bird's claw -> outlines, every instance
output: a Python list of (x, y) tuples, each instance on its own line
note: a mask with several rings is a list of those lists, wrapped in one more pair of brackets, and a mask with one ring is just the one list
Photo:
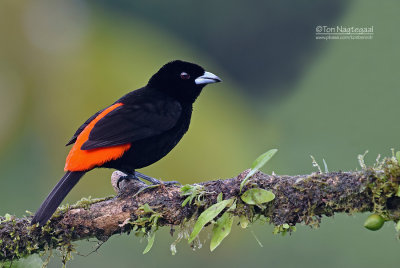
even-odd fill
[(181, 183), (177, 181), (167, 181), (165, 182), (161, 182), (161, 184), (168, 185), (181, 185)]
[(165, 181), (167, 182), (161, 181), (152, 177), (150, 177), (144, 174), (140, 173), (136, 171), (135, 170), (135, 175), (133, 175), (137, 178), (140, 178), (145, 180), (149, 182), (153, 185), (160, 185), (165, 184), (163, 185), (168, 185), (181, 184), (177, 181)]
[[(143, 174), (136, 171), (135, 170), (134, 174), (127, 174), (126, 176), (122, 176), (118, 178), (117, 183), (117, 188), (120, 189), (120, 183), (123, 181), (135, 180), (144, 184), (144, 187), (141, 188), (137, 194), (149, 188), (152, 188), (157, 187), (163, 185), (176, 185), (176, 184), (180, 185), (182, 184), (177, 181), (161, 181)], [(151, 183), (151, 185), (146, 185), (141, 179), (145, 180)]]
[(130, 174), (128, 175), (119, 177), (117, 181), (117, 188), (120, 189), (120, 184), (122, 181), (126, 181), (135, 180), (144, 184), (141, 180), (136, 177), (137, 176), (131, 175)]

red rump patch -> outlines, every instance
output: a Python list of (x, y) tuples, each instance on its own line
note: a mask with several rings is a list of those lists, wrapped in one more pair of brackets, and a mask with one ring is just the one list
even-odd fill
[(64, 171), (86, 171), (91, 169), (97, 166), (100, 166), (106, 162), (120, 158), (126, 150), (127, 151), (131, 146), (131, 143), (113, 146), (92, 149), (90, 150), (81, 150), (82, 145), (88, 140), (91, 131), (97, 122), (110, 112), (116, 108), (123, 105), (122, 103), (116, 103), (106, 109), (102, 112), (86, 126), (82, 132), (78, 136), (74, 145), (70, 151), (67, 157), (65, 166)]

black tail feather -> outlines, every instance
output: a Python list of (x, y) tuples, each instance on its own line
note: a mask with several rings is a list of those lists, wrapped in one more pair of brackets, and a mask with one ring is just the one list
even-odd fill
[(72, 172), (68, 171), (61, 179), (56, 185), (41, 205), (34, 216), (31, 222), (32, 225), (37, 223), (41, 226), (47, 223), (47, 222), (51, 217), (60, 204), (71, 190), (77, 183), (80, 179), (86, 172)]

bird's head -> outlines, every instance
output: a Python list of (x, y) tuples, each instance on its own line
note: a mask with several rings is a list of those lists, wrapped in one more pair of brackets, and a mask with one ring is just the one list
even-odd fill
[(194, 102), (205, 85), (223, 81), (217, 76), (204, 70), (201, 66), (191, 63), (179, 60), (175, 60), (164, 65), (157, 73), (153, 75), (149, 81), (148, 86), (149, 87), (162, 91), (171, 96), (181, 101), (190, 102)]

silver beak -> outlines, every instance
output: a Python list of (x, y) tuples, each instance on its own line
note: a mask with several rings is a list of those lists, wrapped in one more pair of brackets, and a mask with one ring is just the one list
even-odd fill
[(195, 82), (197, 85), (206, 84), (221, 82), (222, 81), (219, 77), (214, 74), (210, 72), (205, 71), (203, 75), (195, 79)]

